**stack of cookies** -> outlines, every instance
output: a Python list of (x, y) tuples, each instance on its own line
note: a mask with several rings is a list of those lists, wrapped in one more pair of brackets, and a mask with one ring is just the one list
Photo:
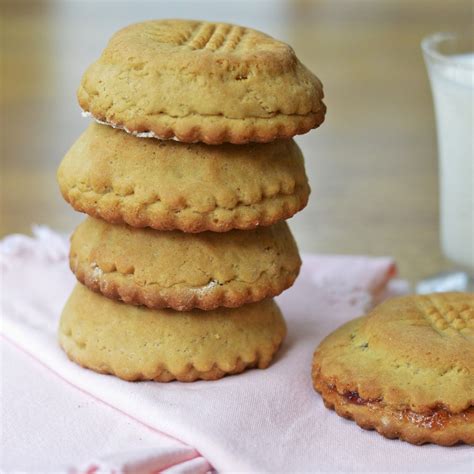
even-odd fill
[(310, 191), (300, 150), (291, 137), (321, 125), (325, 112), (321, 82), (297, 60), (291, 47), (257, 31), (233, 25), (191, 21), (173, 20), (144, 22), (124, 28), (112, 38), (99, 60), (87, 69), (77, 95), (82, 109), (96, 119), (66, 154), (57, 174), (62, 195), (75, 209), (90, 215), (76, 230), (71, 238), (70, 266), (79, 281), (62, 314), (59, 335), (60, 344), (72, 360), (88, 368), (128, 380), (187, 381), (217, 378), (253, 367), (267, 368), (286, 334), (285, 321), (272, 298), (291, 286), (298, 274), (301, 263), (296, 245), (285, 220), (306, 206)]

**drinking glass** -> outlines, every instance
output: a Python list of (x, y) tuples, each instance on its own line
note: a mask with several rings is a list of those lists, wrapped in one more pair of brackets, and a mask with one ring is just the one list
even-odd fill
[(436, 33), (424, 39), (421, 44), (432, 90), (437, 130), (440, 197), (440, 238), (442, 250), (446, 257), (466, 271), (466, 278), (474, 273), (474, 147), (473, 143), (474, 131), (474, 35), (471, 31), (454, 33)]

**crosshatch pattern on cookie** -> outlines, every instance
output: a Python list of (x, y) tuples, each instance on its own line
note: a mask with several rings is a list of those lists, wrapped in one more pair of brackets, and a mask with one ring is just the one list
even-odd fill
[(214, 25), (204, 24), (199, 27), (198, 34), (186, 45), (193, 49), (208, 49), (212, 51), (216, 51), (220, 49), (227, 51), (236, 50), (240, 44), (245, 34), (248, 30), (238, 26), (222, 25)]
[(474, 308), (465, 303), (450, 303), (444, 295), (431, 295), (420, 297), (418, 305), (423, 316), (437, 332), (442, 333), (449, 330), (452, 330), (462, 334), (464, 336), (473, 336), (472, 330), (474, 327)]
[(199, 23), (184, 33), (179, 32), (163, 34), (163, 32), (151, 25), (150, 30), (145, 32), (144, 34), (154, 40), (169, 42), (177, 46), (188, 47), (193, 50), (203, 49), (207, 49), (211, 51), (235, 51), (241, 43), (248, 30), (242, 27), (225, 24), (219, 24)]
[(149, 23), (147, 27), (143, 32), (144, 36), (154, 41), (161, 43), (170, 44), (174, 46), (184, 47), (194, 50), (202, 50), (230, 52), (240, 49), (246, 49), (246, 38), (256, 37), (252, 30), (240, 26), (228, 24), (221, 24), (202, 22), (198, 22), (193, 25), (188, 24), (174, 30), (168, 29), (163, 29), (162, 24)]

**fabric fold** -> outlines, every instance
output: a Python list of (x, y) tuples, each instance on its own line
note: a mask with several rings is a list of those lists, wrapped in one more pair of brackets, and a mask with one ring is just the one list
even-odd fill
[[(31, 238), (22, 236), (8, 237), (0, 243), (3, 289), (0, 297), (2, 309), (1, 333), (70, 384), (158, 432), (165, 433), (192, 447), (175, 465), (172, 451), (161, 453), (160, 449), (128, 452), (93, 453), (83, 466), (97, 467), (97, 472), (150, 472), (142, 466), (158, 466), (151, 469), (169, 473), (206, 472), (211, 464), (218, 472), (349, 471), (356, 467), (374, 471), (459, 470), (470, 468), (469, 452), (461, 447), (449, 450), (435, 446), (419, 448), (397, 441), (389, 441), (372, 432), (364, 431), (327, 410), (311, 385), (310, 371), (312, 354), (321, 339), (344, 322), (363, 313), (383, 295), (407, 290), (406, 285), (392, 285), (397, 268), (391, 258), (352, 257), (304, 255), (301, 274), (295, 286), (277, 298), (288, 325), (288, 336), (274, 363), (267, 370), (253, 370), (214, 382), (173, 383), (163, 384), (151, 382), (130, 383), (86, 370), (70, 362), (57, 345), (56, 329), (61, 310), (75, 282), (67, 263), (67, 238), (41, 226)], [(66, 416), (58, 411), (54, 416)]]

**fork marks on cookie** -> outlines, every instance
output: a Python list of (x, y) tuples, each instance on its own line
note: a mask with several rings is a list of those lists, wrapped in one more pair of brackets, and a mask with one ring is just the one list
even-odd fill
[(175, 29), (171, 29), (162, 25), (150, 23), (142, 33), (145, 38), (159, 43), (168, 44), (176, 46), (181, 46), (185, 45), (192, 40), (194, 34), (198, 28), (202, 26), (202, 23), (197, 23), (193, 25), (188, 25), (187, 28)]
[(447, 331), (454, 331), (466, 337), (474, 327), (474, 307), (467, 304), (449, 304), (444, 296), (440, 295), (430, 295), (422, 298), (419, 302), (419, 307), (424, 317), (437, 332), (441, 334)]
[(144, 32), (145, 37), (151, 40), (176, 46), (186, 47), (192, 50), (196, 50), (223, 51), (228, 52), (235, 51), (241, 44), (242, 39), (250, 31), (243, 27), (224, 24), (202, 23), (198, 23), (185, 30), (180, 30), (176, 29), (171, 31), (160, 26), (152, 25)]
[(221, 49), (227, 51), (235, 50), (239, 44), (246, 31), (244, 28), (237, 26), (233, 26), (225, 24), (219, 24), (217, 25), (204, 23), (200, 25), (197, 34), (185, 45), (194, 50), (206, 49), (212, 51), (217, 51)]
[(212, 24), (204, 23), (199, 25), (197, 32), (192, 38), (189, 42), (182, 46), (187, 46), (192, 49), (195, 50), (205, 49), (211, 40), (213, 36), (216, 31), (216, 25)]
[(246, 29), (238, 26), (233, 26), (230, 32), (227, 37), (222, 49), (226, 51), (235, 51), (241, 43), (243, 38), (248, 32)]

